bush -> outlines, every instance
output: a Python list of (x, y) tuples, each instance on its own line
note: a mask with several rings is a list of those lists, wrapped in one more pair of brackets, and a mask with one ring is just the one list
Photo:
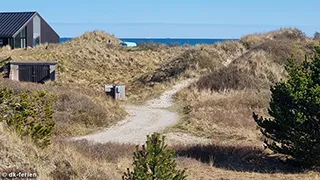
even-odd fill
[(274, 119), (259, 117), (257, 114), (253, 113), (253, 117), (260, 128), (262, 133), (266, 138), (265, 142), (269, 148), (275, 152), (287, 155), (300, 164), (306, 167), (315, 167), (320, 165), (320, 135), (319, 131), (320, 127), (320, 115), (319, 111), (320, 107), (320, 47), (315, 47), (315, 54), (311, 62), (305, 61), (300, 65), (296, 65), (293, 60), (286, 68), (290, 78), (285, 82), (278, 83), (271, 88), (272, 96), (270, 104), (269, 113)]
[(54, 112), (52, 107), (55, 101), (54, 97), (50, 95), (45, 91), (38, 91), (33, 93), (25, 92), (20, 92), (18, 95), (14, 94), (13, 90), (6, 87), (0, 87), (0, 121), (5, 121), (9, 128), (11, 128), (15, 131), (22, 137), (28, 136), (31, 137), (35, 144), (40, 147), (44, 147), (50, 144), (51, 137), (55, 124), (53, 117)]
[(249, 73), (244, 71), (238, 70), (236, 66), (231, 66), (227, 67), (224, 67), (213, 72), (205, 76), (202, 76), (197, 83), (197, 87), (202, 90), (204, 90), (208, 89), (212, 91), (222, 91), (228, 89), (240, 90), (247, 89), (257, 89), (265, 86), (266, 83), (264, 82), (260, 79), (256, 77), (255, 77)]
[[(62, 115), (58, 116), (56, 116), (56, 120), (60, 122), (64, 122), (68, 121), (73, 123), (77, 123), (86, 125), (86, 127), (98, 126), (99, 127), (105, 126), (107, 124), (106, 119), (108, 119), (109, 118), (104, 107), (95, 102), (87, 96), (82, 94), (75, 91), (61, 91), (57, 96), (58, 100), (56, 105), (55, 108), (58, 114), (62, 113)], [(67, 117), (66, 114), (69, 114), (70, 117)]]
[(134, 162), (133, 164), (134, 168), (133, 172), (130, 172), (129, 167), (122, 177), (122, 179), (127, 180), (156, 180), (154, 179), (163, 180), (186, 180), (185, 170), (176, 170), (176, 162), (172, 159), (176, 151), (166, 149), (166, 145), (164, 143), (164, 136), (161, 137), (157, 132), (152, 135), (147, 137), (146, 147), (145, 145), (142, 146), (142, 150), (139, 150), (139, 146), (136, 146), (136, 151), (133, 158)]
[[(262, 50), (266, 52), (271, 58), (274, 61), (280, 64), (285, 64), (289, 58), (293, 55), (296, 57), (296, 55), (294, 55), (294, 42), (291, 40), (285, 39), (281, 39), (279, 40), (267, 40), (252, 48), (253, 49), (257, 51)], [(304, 57), (304, 54), (301, 56)]]

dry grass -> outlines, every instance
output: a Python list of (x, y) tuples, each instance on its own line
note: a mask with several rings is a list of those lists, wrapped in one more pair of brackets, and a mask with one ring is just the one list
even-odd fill
[(209, 89), (217, 91), (227, 89), (241, 90), (244, 89), (268, 89), (273, 84), (286, 78), (286, 73), (283, 66), (288, 63), (288, 61), (292, 56), (299, 63), (303, 61), (305, 55), (310, 55), (312, 54), (315, 43), (312, 39), (308, 38), (298, 30), (294, 29), (283, 29), (283, 30), (271, 32), (265, 34), (255, 35), (249, 35), (241, 39), (241, 41), (245, 46), (247, 40), (249, 39), (254, 42), (246, 52), (231, 62), (228, 66), (217, 70), (208, 75), (201, 78), (198, 83), (198, 87), (201, 89)]
[(249, 35), (242, 38), (240, 42), (246, 49), (233, 58), (226, 66), (215, 69), (210, 73), (201, 77), (198, 82), (180, 92), (176, 96), (177, 106), (182, 116), (180, 121), (173, 130), (190, 132), (199, 136), (211, 138), (214, 145), (186, 147), (175, 147), (181, 157), (178, 160), (180, 166), (189, 168), (188, 172), (190, 179), (311, 179), (319, 179), (319, 175), (315, 172), (301, 172), (291, 165), (285, 164), (261, 150), (262, 146), (261, 136), (252, 117), (252, 112), (256, 112), (267, 117), (268, 115), (267, 111), (270, 95), (269, 87), (275, 83), (286, 79), (287, 75), (285, 71), (284, 66), (292, 55), (298, 63), (304, 60), (304, 55), (310, 55), (316, 42), (307, 37), (300, 31), (296, 29), (282, 29), (264, 34)]
[(177, 57), (163, 64), (158, 68), (145, 74), (138, 78), (135, 87), (144, 87), (144, 91), (145, 97), (153, 97), (158, 95), (177, 81), (189, 78), (193, 78), (202, 76), (225, 66), (245, 52), (245, 49), (243, 45), (237, 41), (225, 41), (227, 42), (217, 43), (213, 45), (198, 45), (193, 47), (185, 46), (181, 47), (184, 51), (176, 56)]
[(14, 60), (22, 60), (20, 61), (31, 60), (39, 61), (56, 60), (59, 62), (58, 67), (58, 83), (63, 86), (75, 88), (88, 88), (102, 92), (104, 84), (126, 84), (128, 98), (132, 95), (139, 95), (141, 90), (140, 86), (134, 86), (135, 80), (144, 74), (157, 68), (164, 63), (169, 61), (181, 52), (183, 51), (181, 47), (163, 48), (159, 50), (133, 50), (129, 48), (120, 47), (118, 44), (120, 40), (104, 32), (95, 31), (93, 32), (89, 32), (70, 41), (50, 47), (47, 45), (38, 46), (37, 48), (27, 49), (2, 50), (0, 59), (5, 59), (9, 57)]
[(186, 157), (191, 159), (195, 159), (201, 162), (217, 168), (228, 170), (238, 171), (245, 172), (256, 172), (269, 174), (276, 173), (300, 173), (305, 171), (301, 168), (294, 165), (296, 164), (289, 162), (285, 163), (285, 159), (280, 156), (272, 156), (265, 152), (259, 147), (250, 146), (246, 146), (242, 144), (238, 144), (236, 145), (207, 145), (183, 146), (179, 146), (173, 147), (176, 151), (178, 157)]
[[(109, 143), (104, 145), (100, 144), (92, 144), (85, 141), (81, 141), (70, 143), (53, 141), (53, 144), (46, 149), (37, 149), (32, 144), (27, 141), (21, 141), (15, 134), (8, 131), (1, 124), (0, 133), (0, 148), (1, 160), (0, 171), (19, 170), (23, 172), (36, 172), (41, 180), (54, 179), (58, 180), (79, 179), (85, 179), (92, 180), (96, 179), (109, 180), (121, 179), (121, 176), (124, 170), (132, 165), (132, 161), (131, 157), (134, 147), (128, 145), (124, 145)], [(243, 146), (201, 146), (189, 147), (177, 146), (173, 147), (178, 153), (177, 163), (179, 169), (183, 168), (187, 168), (188, 179), (249, 179), (247, 178), (262, 179), (319, 179), (319, 174), (314, 172), (298, 173), (292, 173), (292, 167), (286, 166), (272, 158), (262, 159), (266, 156), (259, 148), (255, 148)], [(260, 173), (259, 168), (266, 171)]]
[[(1, 159), (0, 172), (8, 172), (11, 170), (19, 170), (23, 172), (36, 172), (41, 180), (52, 179), (58, 180), (79, 179), (97, 179), (108, 180), (121, 179), (121, 176), (126, 167), (130, 167), (131, 163), (126, 154), (132, 153), (132, 147), (109, 143), (108, 146), (102, 145), (101, 146), (97, 145), (90, 147), (86, 143), (82, 142), (69, 143), (57, 142), (54, 141), (52, 145), (45, 149), (37, 149), (31, 142), (20, 140), (15, 133), (10, 133), (1, 123), (0, 137), (0, 149)], [(94, 153), (90, 154), (86, 151), (89, 150)], [(108, 150), (108, 154), (104, 151)], [(120, 151), (117, 149), (123, 149)]]
[[(254, 45), (247, 50), (241, 50), (227, 66), (221, 67), (216, 69), (207, 75), (202, 76), (197, 83), (181, 92), (177, 96), (177, 100), (180, 105), (180, 110), (184, 117), (176, 127), (185, 131), (191, 132), (199, 136), (203, 136), (212, 138), (219, 143), (244, 142), (248, 141), (254, 144), (259, 142), (258, 132), (256, 128), (256, 124), (252, 117), (252, 112), (257, 112), (261, 114), (267, 115), (267, 110), (270, 94), (269, 89), (271, 85), (286, 78), (287, 75), (284, 66), (292, 55), (297, 58), (298, 63), (304, 60), (303, 54), (307, 54), (312, 52), (311, 44), (314, 43), (299, 31), (294, 29), (284, 29), (282, 30), (259, 35), (249, 35), (240, 41), (246, 46), (243, 40), (253, 39)], [(242, 48), (230, 46), (230, 49), (240, 49)]]
[(180, 92), (176, 97), (177, 100), (181, 107), (181, 113), (184, 116), (176, 127), (185, 131), (190, 132), (196, 135), (211, 138), (213, 141), (221, 143), (250, 142), (254, 144), (260, 141), (258, 139), (256, 125), (252, 117), (252, 111), (264, 113), (265, 115), (268, 104), (269, 97), (270, 95), (268, 91), (257, 92), (252, 90), (234, 91), (218, 92), (204, 91), (198, 91), (196, 87), (191, 87)]
[(252, 118), (252, 112), (254, 111), (266, 114), (266, 110), (268, 105), (270, 95), (269, 88), (275, 83), (286, 79), (287, 75), (284, 66), (292, 55), (297, 58), (297, 62), (302, 62), (304, 59), (304, 54), (311, 54), (313, 41), (309, 39), (297, 29), (283, 29), (281, 30), (258, 35), (249, 35), (240, 41), (245, 45), (243, 41), (252, 38), (254, 46), (249, 49), (235, 59), (227, 66), (215, 70), (209, 74), (201, 77), (197, 83), (190, 88), (183, 91), (177, 96), (178, 101), (181, 102), (182, 112), (185, 116), (184, 120), (178, 125), (178, 127), (202, 136), (212, 137), (225, 140), (229, 139), (240, 140), (253, 140), (252, 138), (256, 136), (255, 123)]
[(131, 159), (134, 151), (135, 151), (135, 147), (134, 145), (124, 144), (106, 143), (102, 144), (98, 143), (94, 143), (84, 140), (83, 140), (71, 143), (72, 146), (76, 148), (76, 150), (85, 156), (91, 159), (96, 160), (104, 160), (108, 162), (117, 163), (118, 160), (122, 158), (126, 158)]
[(292, 173), (293, 174), (277, 173), (264, 173), (250, 172), (242, 171), (228, 170), (210, 166), (197, 160), (190, 158), (181, 157), (177, 159), (178, 168), (187, 168), (188, 179), (197, 180), (245, 180), (249, 179), (260, 180), (301, 180), (301, 179), (306, 180), (315, 180), (320, 179), (319, 173), (315, 172), (309, 172), (296, 174)]
[(32, 60), (39, 61), (56, 60), (59, 62), (58, 67), (58, 83), (62, 86), (74, 89), (89, 88), (102, 93), (104, 84), (125, 84), (127, 89), (126, 93), (129, 101), (134, 102), (140, 102), (160, 93), (165, 89), (171, 86), (174, 81), (178, 78), (184, 77), (186, 78), (190, 77), (190, 72), (197, 75), (214, 70), (230, 62), (235, 58), (241, 55), (245, 50), (244, 46), (240, 43), (236, 41), (232, 41), (213, 45), (202, 45), (194, 47), (186, 46), (170, 46), (155, 44), (141, 44), (137, 47), (129, 48), (118, 46), (120, 40), (109, 34), (101, 31), (93, 31), (61, 44), (57, 45), (46, 44), (30, 49), (17, 49), (11, 50), (4, 48), (1, 49), (0, 61), (8, 58), (19, 61)]
[(200, 71), (199, 74), (202, 74), (201, 70), (208, 71), (212, 71), (217, 69), (223, 66), (223, 64), (240, 56), (244, 52), (244, 48), (239, 42), (235, 41), (226, 41), (228, 42), (219, 43), (212, 45), (198, 45), (200, 46), (186, 48), (186, 50), (175, 59), (169, 62), (154, 70), (152, 73), (138, 79), (144, 83), (159, 83), (169, 81), (172, 79), (183, 76), (188, 75), (186, 72), (189, 70), (194, 71)]
[(306, 41), (309, 39), (301, 30), (294, 28), (286, 28), (282, 29), (259, 34), (250, 34), (245, 36), (240, 39), (241, 43), (248, 49), (252, 48), (266, 41), (271, 40), (278, 40), (285, 39), (302, 41)]
[(203, 76), (198, 82), (198, 87), (201, 89), (209, 89), (217, 91), (228, 89), (240, 90), (245, 89), (258, 89), (262, 88), (264, 89), (269, 88), (272, 83), (279, 82), (281, 79), (286, 77), (286, 73), (284, 67), (268, 59), (266, 52), (262, 51), (254, 52), (251, 51), (246, 53), (237, 59), (232, 62), (229, 66), (219, 69), (206, 76)]
[(165, 44), (156, 43), (152, 42), (147, 43), (141, 42), (140, 44), (139, 42), (136, 48), (132, 48), (131, 50), (138, 51), (149, 51), (147, 50), (156, 51), (160, 51), (164, 49), (168, 49), (170, 47), (175, 47), (173, 46), (169, 46)]

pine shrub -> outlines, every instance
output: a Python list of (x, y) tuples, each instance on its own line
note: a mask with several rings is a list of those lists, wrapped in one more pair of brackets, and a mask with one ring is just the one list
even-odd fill
[(185, 170), (176, 170), (176, 163), (173, 159), (175, 152), (174, 150), (170, 150), (166, 149), (168, 147), (164, 143), (165, 137), (157, 133), (155, 133), (150, 136), (147, 136), (146, 146), (144, 145), (142, 146), (142, 150), (139, 150), (139, 146), (136, 146), (136, 151), (133, 158), (134, 161), (133, 166), (133, 172), (128, 168), (121, 179), (125, 180), (186, 180)]
[(253, 113), (253, 117), (260, 128), (261, 132), (266, 138), (265, 142), (271, 150), (277, 153), (285, 154), (299, 164), (305, 167), (318, 167), (320, 164), (320, 46), (315, 47), (315, 53), (311, 61), (307, 61), (307, 59), (300, 65), (295, 64), (293, 60), (286, 68), (290, 78), (285, 82), (278, 83), (271, 88), (272, 95), (270, 103), (269, 114), (274, 118), (267, 118), (259, 117), (257, 114)]

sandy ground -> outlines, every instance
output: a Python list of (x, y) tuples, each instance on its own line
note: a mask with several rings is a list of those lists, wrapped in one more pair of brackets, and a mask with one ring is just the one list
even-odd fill
[[(173, 105), (173, 100), (172, 96), (179, 91), (188, 86), (196, 79), (192, 79), (183, 81), (175, 85), (172, 89), (165, 92), (158, 98), (147, 101), (145, 105), (137, 106), (129, 105), (123, 106), (129, 114), (126, 119), (120, 122), (116, 125), (96, 134), (92, 134), (85, 136), (73, 138), (73, 140), (78, 140), (85, 139), (99, 143), (110, 142), (126, 143), (137, 144), (144, 144), (146, 140), (146, 136), (151, 134), (155, 132), (160, 132), (166, 128), (173, 125), (177, 122), (179, 118), (178, 114), (167, 109)], [(182, 133), (168, 133), (164, 135), (166, 135), (168, 144), (185, 144), (204, 143), (209, 142), (209, 140)]]

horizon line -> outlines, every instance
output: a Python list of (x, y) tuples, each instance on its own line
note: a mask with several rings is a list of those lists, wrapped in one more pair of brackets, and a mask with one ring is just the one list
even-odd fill
[[(217, 38), (211, 37), (117, 37), (115, 38), (122, 39), (202, 39), (223, 40), (238, 40), (241, 38), (224, 38), (218, 37), (220, 38), (216, 37)], [(80, 36), (69, 37), (71, 36), (66, 36), (62, 36), (59, 38), (72, 38), (70, 39), (75, 38)]]

